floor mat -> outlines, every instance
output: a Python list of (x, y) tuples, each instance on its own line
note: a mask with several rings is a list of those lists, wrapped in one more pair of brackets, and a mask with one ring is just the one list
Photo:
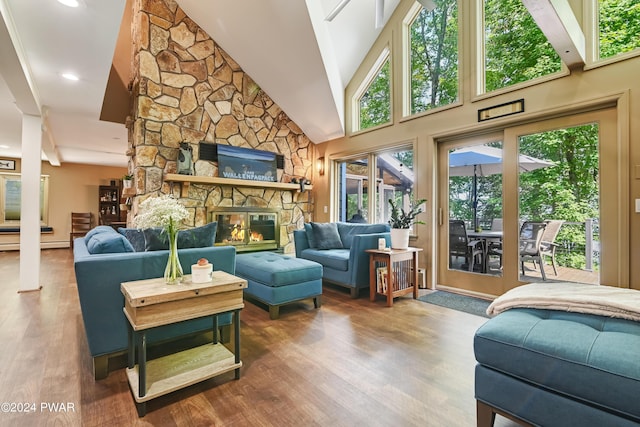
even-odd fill
[(492, 301), (489, 301), (477, 298), (444, 291), (436, 291), (419, 297), (418, 299), (421, 301), (445, 307), (488, 318), (486, 310)]

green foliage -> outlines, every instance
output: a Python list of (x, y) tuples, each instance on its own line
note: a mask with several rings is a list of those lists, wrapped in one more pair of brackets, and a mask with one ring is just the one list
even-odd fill
[(360, 129), (365, 129), (390, 122), (391, 118), (390, 95), (391, 91), (390, 82), (390, 60), (387, 59), (377, 75), (373, 80), (367, 90), (359, 100), (360, 106)]
[(640, 47), (640, 38), (638, 35), (640, 32), (640, 2), (637, 0), (599, 0), (599, 26), (600, 58), (608, 58), (623, 53), (631, 51)]
[(560, 71), (561, 67), (561, 60), (524, 6), (521, 0), (484, 0), (485, 31), (485, 91), (489, 92)]
[(411, 198), (408, 211), (400, 207), (393, 199), (389, 199), (389, 203), (391, 207), (391, 212), (389, 222), (391, 228), (404, 229), (408, 229), (414, 224), (424, 224), (424, 222), (415, 219), (419, 214), (423, 212), (421, 205), (426, 202), (426, 199), (420, 199), (416, 201)]
[(435, 0), (436, 8), (429, 13), (425, 8), (417, 15), (410, 28), (411, 86), (411, 114), (417, 113), (455, 102), (458, 98), (458, 12), (456, 0)]

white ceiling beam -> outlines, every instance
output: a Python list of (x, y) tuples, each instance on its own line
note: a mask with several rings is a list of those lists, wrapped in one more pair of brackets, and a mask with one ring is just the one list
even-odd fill
[(554, 49), (569, 68), (582, 67), (585, 63), (585, 36), (567, 0), (522, 0), (525, 6)]
[(25, 114), (40, 116), (40, 109), (40, 105), (35, 86), (16, 30), (14, 22), (7, 4), (5, 0), (0, 0), (0, 13), (2, 17), (0, 24), (0, 63), (0, 72), (8, 87), (15, 99), (17, 108)]
[(42, 131), (43, 135), (42, 142), (42, 151), (51, 165), (54, 166), (60, 166), (61, 164), (60, 156), (56, 142), (53, 134), (50, 128), (50, 124), (49, 111), (47, 107), (43, 107), (42, 126)]

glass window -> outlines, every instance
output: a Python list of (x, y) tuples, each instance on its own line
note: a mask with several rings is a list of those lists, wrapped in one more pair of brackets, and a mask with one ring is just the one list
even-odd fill
[(358, 99), (358, 105), (359, 129), (362, 130), (391, 122), (391, 98), (390, 75), (390, 62), (388, 53), (387, 51), (384, 61), (369, 84), (366, 90)]
[[(376, 223), (384, 223), (389, 220), (390, 212), (389, 199), (396, 201), (398, 205), (407, 209), (411, 200), (414, 196), (414, 165), (412, 148), (403, 147), (383, 152), (367, 154), (354, 158), (337, 162), (338, 178), (338, 220), (349, 222)], [(372, 163), (375, 162), (374, 176), (370, 177)], [(374, 179), (376, 185), (370, 185), (370, 179)], [(370, 196), (372, 201), (369, 205)]]
[(339, 197), (338, 198), (338, 221), (361, 222), (368, 222), (369, 217), (368, 212), (368, 193), (369, 187), (368, 183), (369, 167), (368, 156), (358, 158), (340, 162), (338, 164), (339, 179), (338, 186)]
[(598, 0), (598, 24), (599, 46), (599, 57), (602, 59), (611, 57), (634, 50), (640, 47), (640, 0)]
[[(0, 174), (0, 225), (18, 225), (21, 218), (21, 179), (20, 174)], [(42, 176), (40, 183), (40, 220), (42, 225), (47, 225), (48, 220), (47, 216), (48, 206), (48, 176)]]
[(521, 0), (484, 0), (484, 44), (485, 48), (484, 67), (484, 74), (485, 92), (490, 92), (561, 71), (561, 60), (555, 51), (524, 6)]
[(377, 187), (376, 210), (377, 211), (376, 222), (385, 223), (389, 220), (391, 209), (388, 200), (393, 199), (397, 206), (403, 207), (405, 210), (409, 209), (409, 204), (414, 195), (413, 189), (414, 185), (413, 154), (413, 150), (408, 149), (394, 151), (381, 153), (376, 155), (376, 179)]
[(458, 13), (457, 0), (435, 0), (436, 7), (431, 12), (421, 7), (408, 28), (410, 44), (410, 84), (411, 98), (409, 114), (414, 114), (454, 103), (458, 100)]

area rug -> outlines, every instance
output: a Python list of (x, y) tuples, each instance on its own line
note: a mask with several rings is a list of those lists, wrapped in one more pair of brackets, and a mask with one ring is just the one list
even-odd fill
[(429, 303), (480, 316), (488, 318), (486, 311), (491, 302), (489, 301), (477, 298), (444, 291), (436, 291), (419, 297), (418, 300)]

